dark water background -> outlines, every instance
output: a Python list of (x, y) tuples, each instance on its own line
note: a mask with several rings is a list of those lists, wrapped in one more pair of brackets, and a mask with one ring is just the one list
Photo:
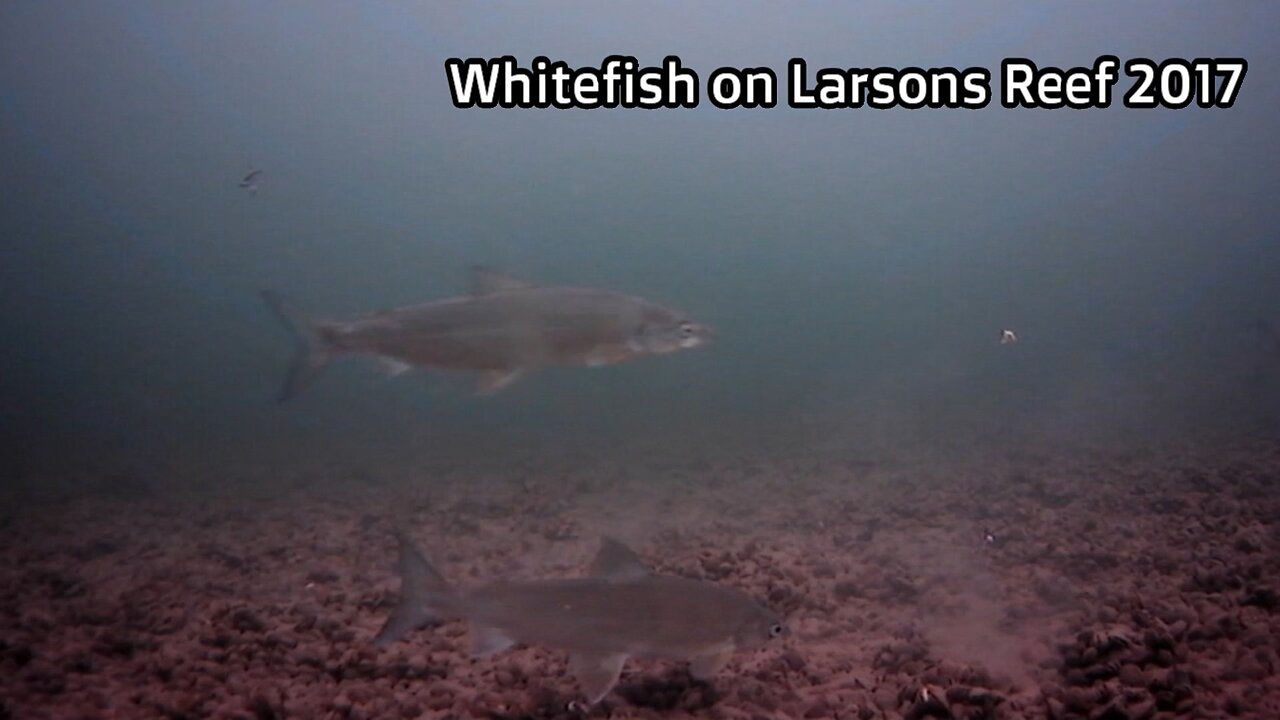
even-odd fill
[[(779, 441), (794, 451), (837, 443), (937, 448), (1038, 441), (1142, 443), (1274, 432), (1280, 412), (1280, 347), (1257, 329), (1260, 320), (1280, 328), (1279, 143), (1280, 11), (1272, 3), (784, 3), (532, 4), (169, 3), (6, 2), (0, 9), (0, 417), (8, 481), (32, 482), (53, 473), (145, 468), (217, 474), (222, 466), (373, 454), (485, 458), (638, 446), (655, 458), (701, 446)], [(772, 66), (784, 78), (787, 58), (804, 57), (811, 67), (998, 66), (1004, 56), (1026, 56), (1043, 65), (1090, 65), (1094, 58), (1245, 56), (1250, 70), (1233, 110), (1131, 110), (810, 110), (558, 111), (456, 110), (449, 101), (444, 58), (545, 54), (578, 67), (617, 52), (651, 64), (674, 52), (704, 80), (719, 65)], [(272, 402), (291, 348), (260, 301), (257, 290), (270, 286), (313, 312), (341, 314), (460, 293), (470, 263), (488, 263), (534, 280), (619, 289), (683, 308), (719, 330), (714, 348), (602, 370), (547, 371), (485, 401), (424, 377), (387, 381), (354, 360), (338, 364), (303, 399), (281, 408)], [(235, 185), (252, 164), (266, 171), (255, 197)], [(996, 344), (1003, 327), (1020, 333), (1016, 347)]]

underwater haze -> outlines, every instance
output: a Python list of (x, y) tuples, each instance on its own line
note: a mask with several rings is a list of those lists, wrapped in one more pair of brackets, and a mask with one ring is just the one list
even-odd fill
[[(908, 573), (918, 593), (855, 596), (911, 611), (934, 648), (958, 648), (950, 660), (976, 663), (974, 647), (1000, 647), (986, 665), (1026, 690), (1043, 682), (1041, 660), (1093, 621), (1095, 570), (1048, 581), (1034, 551), (987, 566), (981, 536), (1031, 538), (1044, 526), (1078, 539), (1121, 521), (1103, 515), (1188, 477), (1161, 448), (1194, 448), (1207, 477), (1231, 462), (1259, 469), (1258, 494), (1272, 497), (1280, 412), (1280, 44), (1280, 7), (1268, 2), (910, 2), (346, 3), (342, 2), (19, 1), (0, 4), (0, 409), (5, 503), (107, 522), (99, 504), (125, 482), (156, 504), (186, 492), (219, 494), (252, 517), (259, 501), (322, 527), (304, 492), (318, 482), (348, 500), (342, 527), (315, 542), (376, 575), (339, 570), (358, 643), (369, 639), (391, 601), (390, 498), (425, 495), (449, 523), (415, 526), (448, 576), (500, 575), (508, 566), (459, 564), (482, 556), (464, 538), (518, 556), (527, 537), (474, 509), (512, 483), (556, 506), (536, 505), (535, 565), (563, 569), (586, 558), (598, 533), (615, 531), (671, 572), (696, 566), (696, 541), (661, 541), (663, 527), (718, 527), (714, 548), (747, 544), (722, 526), (740, 506), (780, 513), (778, 522), (739, 517), (770, 549), (753, 562), (791, 567), (783, 555), (871, 557), (854, 539), (890, 543), (868, 573)], [(270, 289), (307, 318), (341, 318), (469, 294), (476, 265), (540, 286), (594, 288), (643, 298), (715, 329), (708, 346), (599, 367), (542, 367), (491, 393), (477, 394), (467, 379), (421, 367), (391, 378), (363, 359), (339, 356), (303, 393), (278, 404), (296, 342), (260, 295)], [(459, 109), (451, 103), (445, 59), (543, 56), (588, 68), (617, 53), (651, 66), (674, 54), (704, 82), (717, 67), (772, 67), (780, 79), (777, 108), (722, 110), (705, 99), (696, 109)], [(1129, 58), (1246, 58), (1249, 67), (1233, 108), (1149, 109), (1005, 109), (998, 104), (1000, 60), (1024, 56), (1042, 66), (1089, 67), (1101, 54)], [(984, 109), (793, 109), (786, 105), (788, 59), (805, 58), (809, 67), (983, 67), (992, 71), (995, 100)], [(929, 572), (963, 575), (962, 595), (981, 599), (1011, 565), (1053, 611), (1089, 616), (1032, 649), (989, 639), (1012, 620), (1002, 600), (945, 623), (923, 606)], [(740, 581), (779, 612), (816, 611), (799, 584), (780, 596)], [(981, 508), (956, 525), (927, 516), (950, 493)], [(221, 515), (205, 524), (253, 540), (240, 559), (273, 544)], [(893, 664), (877, 669), (914, 688), (923, 671)], [(817, 700), (804, 696), (775, 706), (777, 717), (803, 714)], [(545, 522), (571, 516), (572, 551)], [(786, 533), (835, 533), (815, 551)], [(1098, 457), (1166, 465), (1100, 469)], [(1277, 701), (1238, 696), (1245, 715)], [(1141, 571), (1106, 564), (1126, 588)], [(1023, 692), (992, 682), (1010, 708)], [(1194, 515), (1200, 502), (1189, 495), (1172, 511)], [(674, 494), (637, 502), (650, 483)], [(841, 665), (837, 648), (807, 659)], [(1034, 449), (1032, 466), (1001, 469)], [(269, 585), (283, 608), (293, 589)], [(66, 543), (94, 534), (68, 525)], [(160, 526), (120, 519), (144, 535)], [(32, 557), (53, 541), (31, 536)], [(265, 699), (283, 717), (289, 699)]]
[[(464, 426), (499, 435), (527, 425), (569, 434), (678, 432), (682, 425), (792, 426), (805, 414), (886, 425), (904, 441), (982, 426), (1052, 433), (1194, 433), (1275, 426), (1277, 353), (1257, 332), (1260, 322), (1277, 324), (1275, 120), (1277, 51), (1264, 31), (1277, 17), (1268, 3), (1093, 6), (1056, 4), (724, 5), (509, 5), (189, 4), (185, 3), (12, 3), (3, 10), (4, 267), (5, 423), (16, 454), (51, 460), (161, 451), (176, 446), (224, 457), (249, 443), (283, 443), (314, 434), (330, 444), (359, 433), (421, 443)], [(1234, 108), (1166, 110), (917, 110), (718, 110), (705, 101), (696, 110), (458, 110), (451, 105), (443, 59), (513, 55), (524, 64), (539, 53), (582, 67), (619, 52), (652, 64), (673, 53), (704, 78), (718, 66), (772, 66), (783, 80), (791, 56), (817, 67), (997, 66), (1003, 57), (1026, 56), (1042, 65), (1087, 66), (1101, 53), (1128, 57), (1243, 56), (1251, 65)], [(291, 350), (257, 293), (271, 287), (309, 311), (342, 314), (457, 295), (476, 262), (539, 282), (619, 289), (679, 307), (718, 328), (713, 350), (605, 371), (552, 373), (483, 403), (407, 378), (384, 383), (356, 363), (343, 363), (296, 406), (276, 408), (271, 401)], [(250, 166), (265, 169), (262, 191), (251, 197), (235, 184)], [(1006, 326), (1020, 333), (1016, 349), (993, 343)]]

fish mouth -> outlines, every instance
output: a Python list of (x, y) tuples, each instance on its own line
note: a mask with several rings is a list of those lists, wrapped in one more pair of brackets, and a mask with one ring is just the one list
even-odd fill
[(681, 339), (679, 344), (682, 349), (691, 349), (711, 344), (715, 338), (715, 332), (710, 326), (704, 325), (697, 325), (694, 333), (687, 337)]

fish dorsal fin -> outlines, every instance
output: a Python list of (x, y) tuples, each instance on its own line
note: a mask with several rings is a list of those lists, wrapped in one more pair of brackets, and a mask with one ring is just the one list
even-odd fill
[(399, 548), (397, 568), (401, 578), (400, 596), (397, 606), (373, 641), (374, 647), (385, 647), (412, 631), (441, 620), (432, 606), (449, 594), (448, 584), (420, 553), (403, 530), (396, 530)]
[(650, 576), (650, 571), (632, 550), (614, 538), (605, 535), (601, 540), (601, 546), (590, 566), (590, 576), (600, 578), (621, 581), (635, 580)]
[(495, 270), (486, 266), (476, 265), (471, 268), (471, 291), (473, 295), (486, 295), (499, 292), (532, 288), (533, 284), (515, 277)]

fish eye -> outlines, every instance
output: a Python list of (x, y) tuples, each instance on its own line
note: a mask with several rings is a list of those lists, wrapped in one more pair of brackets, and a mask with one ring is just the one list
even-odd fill
[(680, 324), (679, 328), (680, 334), (687, 337), (694, 334), (695, 330), (694, 326), (691, 323), (685, 322)]
[(775, 638), (779, 637), (783, 634), (785, 630), (783, 624), (776, 623), (771, 625), (769, 629), (769, 633), (770, 637)]

